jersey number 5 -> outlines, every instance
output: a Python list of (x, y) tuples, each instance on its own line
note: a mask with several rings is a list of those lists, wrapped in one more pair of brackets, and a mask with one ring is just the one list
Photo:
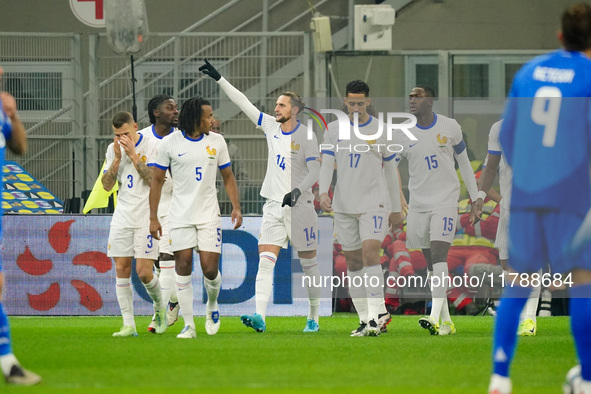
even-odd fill
[(542, 139), (542, 145), (545, 147), (553, 147), (555, 144), (562, 97), (561, 91), (555, 87), (542, 87), (536, 91), (536, 92), (531, 111), (531, 117), (533, 122), (544, 127), (544, 131)]

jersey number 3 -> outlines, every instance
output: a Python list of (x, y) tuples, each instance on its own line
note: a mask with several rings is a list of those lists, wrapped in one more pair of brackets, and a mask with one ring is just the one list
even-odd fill
[(531, 117), (533, 122), (544, 127), (544, 131), (542, 139), (542, 145), (545, 147), (554, 147), (556, 140), (557, 130), (560, 111), (562, 94), (558, 88), (554, 87), (542, 87), (536, 91), (536, 92), (531, 111)]

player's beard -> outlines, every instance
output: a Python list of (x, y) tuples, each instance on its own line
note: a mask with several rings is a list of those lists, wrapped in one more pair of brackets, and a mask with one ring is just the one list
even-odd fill
[(277, 122), (282, 124), (287, 122), (291, 120), (291, 116), (289, 117), (282, 116), (278, 119), (276, 119)]

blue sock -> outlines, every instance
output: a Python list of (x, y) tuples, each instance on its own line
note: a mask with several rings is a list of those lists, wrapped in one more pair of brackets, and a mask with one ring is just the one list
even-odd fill
[(495, 324), (493, 354), (493, 369), (494, 373), (504, 377), (509, 377), (509, 369), (514, 353), (517, 337), (516, 333), (518, 327), (520, 314), (532, 289), (516, 286), (514, 287), (507, 287), (504, 292), (497, 313)]
[(12, 350), (10, 336), (10, 329), (8, 319), (6, 314), (3, 308), (2, 303), (0, 303), (0, 356), (11, 354)]
[(588, 351), (591, 349), (591, 336), (588, 335), (588, 330), (591, 325), (591, 284), (585, 284), (587, 285), (577, 286), (570, 289), (570, 302), (571, 328), (581, 367), (581, 375), (584, 380), (591, 381), (591, 352)]

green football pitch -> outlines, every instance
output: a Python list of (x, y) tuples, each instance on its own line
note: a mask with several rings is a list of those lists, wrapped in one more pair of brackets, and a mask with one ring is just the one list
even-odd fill
[[(491, 341), (493, 317), (458, 316), (454, 319), (458, 333), (453, 336), (431, 336), (418, 326), (418, 316), (394, 316), (388, 332), (378, 337), (349, 337), (349, 331), (358, 325), (354, 314), (338, 314), (320, 319), (321, 331), (317, 333), (302, 333), (305, 317), (268, 317), (266, 333), (257, 333), (242, 326), (238, 317), (222, 317), (220, 332), (214, 336), (208, 336), (204, 329), (204, 318), (197, 318), (197, 339), (185, 340), (175, 338), (182, 328), (179, 321), (162, 336), (146, 333), (150, 317), (136, 317), (139, 338), (112, 338), (111, 334), (119, 328), (121, 319), (113, 317), (11, 317), (14, 352), (25, 367), (39, 373), (45, 379), (40, 386), (29, 388), (9, 388), (0, 382), (0, 392), (102, 392), (106, 393), (189, 392), (338, 392), (352, 392), (384, 390), (390, 393), (486, 393), (491, 367)], [(564, 317), (538, 318), (538, 336), (521, 338), (512, 370), (515, 393), (559, 393), (566, 373), (576, 362), (568, 318)]]

